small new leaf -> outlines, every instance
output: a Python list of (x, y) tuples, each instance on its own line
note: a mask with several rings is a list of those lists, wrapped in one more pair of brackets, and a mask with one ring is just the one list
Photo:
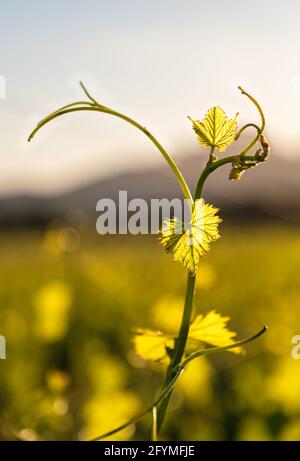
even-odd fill
[[(236, 333), (228, 329), (227, 324), (231, 317), (223, 317), (218, 313), (214, 309), (207, 314), (205, 315), (198, 315), (193, 322), (190, 327), (189, 334), (189, 339), (202, 342), (217, 347), (221, 347), (229, 345), (234, 344), (234, 340)], [(238, 347), (232, 350), (232, 352), (240, 354), (243, 350), (239, 347)]]
[(161, 361), (167, 358), (174, 345), (174, 340), (160, 331), (156, 330), (145, 329), (139, 328), (133, 329), (133, 343), (136, 354), (146, 360), (157, 362)]
[[(231, 317), (223, 317), (214, 310), (204, 316), (199, 314), (190, 326), (189, 334), (188, 338), (187, 349), (191, 352), (198, 349), (200, 344), (221, 347), (233, 344), (236, 333), (228, 329), (227, 324)], [(173, 349), (175, 336), (154, 330), (137, 328), (133, 332), (133, 342), (135, 353), (145, 360), (157, 362), (162, 362), (169, 359)], [(242, 353), (243, 349), (240, 347), (229, 350), (234, 353)]]
[(211, 147), (221, 152), (225, 151), (228, 146), (233, 142), (237, 125), (236, 123), (237, 115), (232, 119), (228, 119), (223, 110), (219, 107), (212, 107), (207, 113), (205, 117), (202, 121), (194, 120), (190, 117), (189, 117), (193, 124), (193, 128), (197, 136), (199, 143), (205, 147)]
[(193, 206), (192, 216), (189, 222), (184, 223), (175, 217), (164, 222), (159, 238), (167, 253), (171, 253), (174, 257), (174, 261), (179, 261), (192, 273), (196, 273), (200, 257), (209, 252), (209, 244), (214, 241), (220, 238), (218, 227), (221, 220), (216, 213), (219, 210), (212, 205), (205, 203), (203, 199), (197, 199)]

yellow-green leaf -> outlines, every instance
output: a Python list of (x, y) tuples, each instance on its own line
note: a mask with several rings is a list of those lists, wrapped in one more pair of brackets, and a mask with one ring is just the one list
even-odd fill
[(218, 226), (221, 221), (217, 214), (218, 209), (211, 205), (205, 203), (203, 199), (199, 199), (194, 203), (192, 215), (190, 222), (185, 224), (176, 217), (170, 220), (166, 220), (160, 233), (160, 241), (167, 253), (172, 253), (175, 261), (179, 261), (192, 273), (196, 272), (200, 258), (209, 251), (209, 244), (219, 238)]
[(236, 119), (238, 114), (232, 119), (228, 119), (223, 110), (219, 107), (212, 107), (207, 113), (205, 117), (202, 121), (190, 119), (193, 124), (193, 128), (197, 136), (199, 143), (205, 147), (212, 147), (218, 149), (219, 152), (223, 152), (233, 141), (236, 129)]
[(155, 362), (161, 361), (167, 358), (167, 348), (172, 348), (174, 344), (174, 340), (170, 337), (159, 331), (155, 330), (137, 328), (133, 330), (133, 341), (134, 349), (137, 355), (146, 360), (157, 361)]
[[(205, 315), (198, 315), (193, 322), (190, 327), (189, 334), (189, 339), (202, 342), (217, 347), (221, 347), (229, 345), (234, 344), (234, 340), (236, 333), (228, 329), (227, 324), (231, 317), (223, 317), (218, 313), (214, 309), (207, 314)], [(242, 348), (238, 347), (231, 350), (235, 353), (242, 353)]]
[[(187, 345), (187, 350), (190, 352), (203, 348), (207, 345), (221, 347), (233, 344), (236, 333), (228, 329), (227, 324), (230, 318), (222, 316), (214, 310), (205, 315), (198, 315), (190, 326)], [(157, 362), (162, 362), (169, 359), (167, 349), (173, 349), (175, 336), (171, 334), (166, 334), (160, 331), (154, 330), (137, 328), (133, 332), (133, 342), (135, 353), (145, 360)], [(240, 347), (230, 349), (231, 352), (239, 354), (245, 351)]]

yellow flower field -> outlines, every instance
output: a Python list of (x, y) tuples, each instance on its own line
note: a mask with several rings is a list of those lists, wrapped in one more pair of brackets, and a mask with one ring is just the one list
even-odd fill
[[(109, 430), (130, 418), (150, 403), (156, 390), (163, 381), (163, 365), (159, 363), (150, 364), (135, 353), (132, 343), (132, 327), (169, 331), (177, 330), (185, 288), (184, 268), (168, 259), (153, 237), (100, 237), (89, 231), (78, 233), (74, 246), (74, 234), (55, 225), (42, 232), (2, 232), (0, 236), (1, 252), (0, 277), (0, 334), (6, 336), (7, 358), (0, 361), (1, 439), (89, 439)], [(265, 335), (245, 347), (246, 355), (242, 356), (228, 352), (195, 360), (179, 381), (172, 398), (168, 420), (162, 435), (164, 439), (207, 440), (291, 440), (300, 438), (300, 360), (292, 359), (292, 337), (300, 333), (300, 258), (300, 235), (297, 226), (261, 224), (251, 226), (223, 225), (222, 237), (215, 245), (215, 251), (200, 260), (197, 285), (195, 317), (215, 310), (223, 317), (229, 316), (228, 329), (239, 332), (237, 339), (253, 334), (266, 323), (270, 328)], [(111, 439), (146, 438), (150, 419), (148, 415), (140, 422), (115, 435)]]

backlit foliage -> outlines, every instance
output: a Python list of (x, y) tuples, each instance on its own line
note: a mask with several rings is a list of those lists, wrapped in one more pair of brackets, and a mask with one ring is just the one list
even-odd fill
[(197, 136), (198, 141), (202, 146), (216, 148), (220, 152), (225, 151), (229, 145), (233, 142), (237, 125), (236, 123), (237, 115), (232, 119), (228, 119), (224, 111), (219, 107), (212, 107), (207, 113), (204, 119), (201, 121), (190, 118), (193, 124), (193, 128)]
[(199, 199), (194, 203), (191, 220), (190, 222), (184, 223), (175, 217), (173, 219), (165, 221), (160, 234), (160, 241), (167, 253), (173, 254), (174, 261), (180, 261), (190, 272), (195, 273), (197, 269), (201, 256), (205, 255), (209, 250), (210, 244), (220, 238), (218, 227), (221, 220), (217, 215), (218, 209), (212, 205), (205, 203), (203, 199)]

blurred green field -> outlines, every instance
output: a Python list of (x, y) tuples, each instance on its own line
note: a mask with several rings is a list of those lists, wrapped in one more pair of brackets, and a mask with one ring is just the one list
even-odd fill
[[(132, 350), (130, 330), (133, 326), (163, 328), (178, 324), (180, 312), (171, 306), (184, 297), (186, 273), (180, 264), (172, 262), (153, 237), (99, 237), (83, 229), (80, 234), (54, 226), (43, 232), (1, 232), (0, 237), (1, 258), (0, 267), (0, 334), (7, 338), (7, 360), (0, 360), (0, 379), (1, 439), (9, 439), (17, 436), (26, 439), (89, 439), (123, 422), (151, 402), (163, 379), (163, 366), (148, 364), (136, 356)], [(292, 337), (300, 333), (300, 235), (297, 227), (268, 225), (250, 227), (222, 227), (222, 238), (202, 260), (199, 271), (195, 313), (207, 312), (212, 309), (231, 317), (230, 328), (238, 332), (239, 338), (253, 334), (265, 323), (270, 327), (266, 335), (247, 347), (247, 355), (243, 357), (228, 352), (195, 361), (183, 376), (173, 396), (163, 435), (163, 439), (202, 440), (300, 440), (300, 361), (291, 359)], [(149, 420), (146, 416), (139, 424), (116, 435), (113, 439), (147, 439)]]

